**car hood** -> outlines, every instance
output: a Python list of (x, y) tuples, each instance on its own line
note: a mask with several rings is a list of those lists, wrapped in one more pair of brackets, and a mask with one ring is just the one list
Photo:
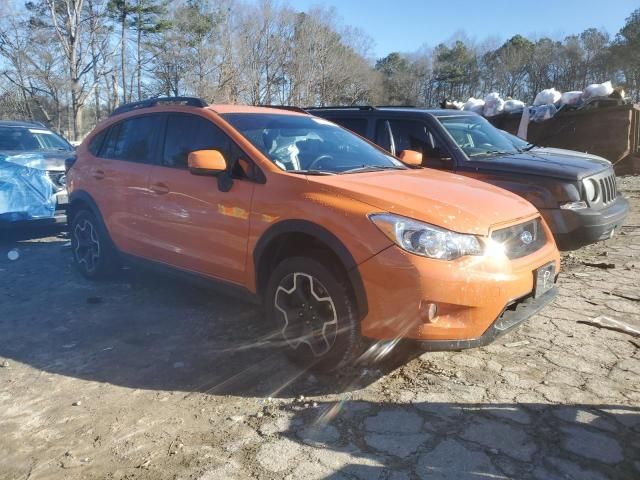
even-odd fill
[(470, 167), (480, 169), (484, 171), (490, 171), (550, 177), (572, 181), (577, 181), (611, 167), (610, 162), (598, 156), (567, 150), (554, 148), (536, 147), (530, 151), (505, 155), (499, 155), (479, 160), (472, 160), (468, 162)]
[(411, 170), (394, 170), (327, 176), (309, 176), (309, 181), (320, 185), (331, 193), (351, 198), (370, 205), (381, 212), (389, 212), (419, 220), (457, 232), (484, 235), (488, 234), (490, 227), (505, 223), (514, 223), (519, 219), (530, 218), (538, 212), (529, 202), (514, 194), (486, 183), (453, 174), (430, 169)]
[(36, 150), (38, 151), (0, 151), (0, 161), (4, 160), (22, 165), (26, 167), (42, 170), (53, 171), (65, 171), (65, 160), (70, 157), (74, 156), (76, 152), (68, 151), (60, 151), (56, 150), (48, 151)]

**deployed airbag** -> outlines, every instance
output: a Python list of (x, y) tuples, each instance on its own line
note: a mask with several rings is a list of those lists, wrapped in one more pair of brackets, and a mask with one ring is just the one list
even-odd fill
[(47, 172), (45, 158), (38, 154), (20, 154), (8, 156), (0, 156), (0, 220), (14, 221), (53, 217), (56, 205), (56, 199), (54, 195), (54, 186)]

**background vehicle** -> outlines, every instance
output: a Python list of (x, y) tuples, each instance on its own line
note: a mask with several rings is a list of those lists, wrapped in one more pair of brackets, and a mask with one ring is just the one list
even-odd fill
[(402, 107), (333, 107), (327, 108), (307, 109), (310, 113), (328, 119), (369, 139), (394, 154), (400, 155), (405, 149), (417, 151), (423, 154), (423, 166), (457, 173), (496, 185), (526, 198), (539, 210), (551, 229), (559, 247), (565, 250), (575, 249), (590, 243), (609, 238), (619, 229), (628, 213), (628, 203), (617, 191), (615, 174), (610, 162), (599, 157), (565, 150), (541, 148), (514, 140), (476, 114), (454, 110), (431, 110)]
[[(277, 338), (298, 362), (334, 369), (354, 361), (362, 350), (362, 336), (381, 341), (418, 340), (430, 349), (459, 349), (486, 344), (532, 315), (555, 298), (559, 256), (548, 228), (531, 203), (499, 188), (450, 174), (409, 168), (380, 148), (323, 119), (296, 112), (257, 107), (210, 105), (194, 97), (155, 99), (121, 107), (83, 142), (70, 172), (72, 249), (77, 266), (88, 279), (110, 274), (120, 257), (222, 284), (227, 288), (263, 304)], [(487, 207), (480, 212), (475, 206), (480, 202)]]
[(0, 121), (0, 226), (8, 226), (61, 223), (66, 222), (66, 208), (68, 204), (68, 197), (66, 187), (65, 161), (74, 155), (74, 148), (65, 139), (38, 123), (15, 121)]

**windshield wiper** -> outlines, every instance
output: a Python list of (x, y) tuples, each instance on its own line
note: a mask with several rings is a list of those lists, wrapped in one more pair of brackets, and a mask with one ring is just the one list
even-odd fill
[(530, 143), (529, 145), (522, 149), (522, 151), (526, 152), (538, 147), (538, 145)]
[(335, 172), (311, 169), (311, 170), (307, 169), (304, 169), (300, 170), (287, 170), (288, 173), (302, 174), (309, 175), (315, 175), (319, 176), (324, 175), (336, 175), (336, 173)]
[(354, 173), (359, 172), (375, 171), (379, 171), (391, 169), (398, 170), (404, 170), (407, 168), (400, 166), (380, 166), (374, 165), (364, 166), (365, 165), (358, 167), (342, 171), (340, 174)]
[(480, 152), (468, 155), (471, 157), (481, 156), (500, 155), (506, 155), (513, 152), (508, 152), (497, 150), (489, 150), (491, 151)]

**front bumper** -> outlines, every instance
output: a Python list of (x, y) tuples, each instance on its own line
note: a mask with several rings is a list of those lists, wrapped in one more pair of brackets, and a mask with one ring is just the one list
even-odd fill
[[(491, 332), (491, 327), (500, 330), (499, 320), (509, 305), (532, 294), (534, 286), (534, 271), (551, 261), (555, 263), (557, 274), (560, 266), (559, 254), (548, 231), (549, 240), (542, 248), (524, 257), (511, 260), (503, 256), (463, 257), (453, 261), (434, 260), (408, 253), (395, 246), (390, 247), (361, 264), (359, 268), (367, 296), (369, 309), (368, 314), (361, 320), (361, 334), (365, 337), (378, 340), (389, 340), (401, 338), (421, 341), (438, 342), (442, 345), (458, 345), (454, 349), (464, 348), (465, 341), (471, 346), (482, 341), (489, 341), (497, 335)], [(536, 307), (529, 307), (519, 313), (519, 320), (513, 323), (512, 328), (547, 304), (553, 294), (546, 294), (535, 301)], [(437, 317), (431, 321), (424, 319), (424, 304), (437, 304)]]
[(629, 212), (629, 202), (619, 194), (616, 200), (605, 208), (597, 211), (589, 208), (578, 210), (548, 209), (540, 209), (541, 213), (551, 230), (560, 250), (573, 250), (592, 243), (610, 238), (622, 225)]
[(52, 216), (44, 217), (30, 217), (19, 212), (15, 212), (0, 214), (0, 229), (8, 229), (34, 227), (36, 228), (61, 225), (67, 223), (68, 196), (66, 190), (55, 193), (56, 201), (56, 205), (55, 210)]
[(421, 348), (428, 351), (440, 351), (459, 350), (479, 347), (488, 345), (504, 334), (514, 329), (548, 305), (554, 301), (558, 293), (558, 287), (554, 287), (543, 295), (538, 298), (530, 296), (518, 300), (509, 305), (490, 327), (479, 337), (473, 339), (461, 340), (430, 340), (418, 342)]
[(61, 211), (56, 211), (52, 217), (22, 219), (18, 217), (0, 216), (0, 229), (7, 229), (31, 227), (46, 227), (66, 224), (67, 220), (66, 210), (59, 210)]

